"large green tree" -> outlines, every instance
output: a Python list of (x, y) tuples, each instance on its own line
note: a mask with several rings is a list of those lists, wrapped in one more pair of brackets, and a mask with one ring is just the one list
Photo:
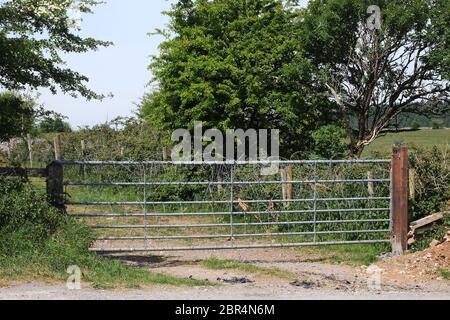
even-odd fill
[[(428, 115), (445, 111), (450, 95), (450, 30), (448, 26), (450, 19), (450, 1), (446, 0), (311, 0), (303, 13), (298, 25), (302, 50), (315, 68), (315, 85), (311, 95), (327, 95), (332, 104), (329, 111), (338, 114), (336, 118), (346, 130), (351, 142), (351, 150), (353, 154), (359, 156), (367, 145), (373, 142), (396, 117), (405, 113), (409, 114), (416, 113)], [(381, 18), (378, 25), (373, 23), (377, 13), (372, 4), (381, 8)]]
[(110, 43), (80, 36), (78, 22), (79, 14), (90, 13), (92, 9), (98, 2), (94, 0), (0, 0), (0, 86), (9, 90), (20, 90), (26, 88), (33, 88), (46, 87), (55, 93), (59, 87), (64, 93), (75, 95), (79, 94), (88, 99), (102, 97), (86, 87), (88, 78), (66, 67), (61, 54), (85, 52), (109, 45)]
[(282, 156), (289, 157), (295, 152), (297, 156), (304, 157), (310, 148), (311, 134), (317, 123), (318, 112), (316, 108), (311, 107), (314, 103), (319, 104), (322, 99), (316, 95), (313, 102), (305, 89), (305, 85), (312, 82), (309, 62), (303, 59), (300, 51), (298, 31), (294, 20), (298, 18), (298, 11), (287, 3), (292, 1), (270, 0), (179, 0), (167, 14), (170, 18), (169, 29), (160, 32), (167, 37), (160, 47), (160, 54), (153, 59), (150, 69), (153, 74), (155, 86), (153, 92), (145, 97), (141, 107), (141, 115), (159, 128), (169, 130), (188, 127), (192, 128), (194, 121), (204, 121), (204, 127), (215, 127), (223, 130), (232, 128), (281, 129)]

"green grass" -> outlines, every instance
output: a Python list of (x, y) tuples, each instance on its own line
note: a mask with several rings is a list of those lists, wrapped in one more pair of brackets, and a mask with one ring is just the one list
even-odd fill
[(133, 268), (124, 265), (120, 262), (116, 261), (103, 261), (103, 263), (94, 268), (87, 277), (87, 281), (92, 283), (95, 288), (100, 288), (104, 289), (113, 288), (141, 288), (145, 286), (154, 285), (190, 286), (202, 286), (211, 285), (210, 282), (199, 280), (179, 278), (165, 274), (159, 273), (154, 273), (145, 269)]
[(247, 273), (260, 275), (281, 278), (286, 279), (290, 279), (295, 278), (296, 275), (294, 273), (276, 268), (262, 267), (247, 263), (231, 260), (222, 260), (215, 258), (210, 258), (201, 262), (202, 265), (210, 269), (217, 270), (236, 270), (241, 271)]
[[(318, 260), (325, 263), (340, 264), (345, 264), (355, 266), (368, 266), (376, 262), (380, 254), (391, 251), (390, 244), (357, 245), (343, 245), (303, 248), (298, 248), (293, 250), (300, 250), (306, 255), (316, 256)], [(282, 278), (294, 278), (297, 276), (293, 273), (275, 268), (260, 267), (252, 264), (240, 262), (232, 260), (222, 260), (214, 258), (210, 258), (201, 262), (202, 265), (210, 269), (223, 270), (230, 269), (237, 270), (248, 273), (263, 275)]]
[(154, 273), (148, 270), (130, 267), (119, 261), (101, 257), (88, 250), (92, 235), (89, 228), (74, 222), (68, 222), (55, 234), (47, 239), (33, 239), (33, 227), (22, 228), (11, 232), (0, 232), (0, 277), (3, 281), (28, 280), (51, 281), (65, 282), (69, 275), (65, 272), (69, 266), (76, 265), (82, 270), (82, 282), (87, 283), (96, 288), (138, 288), (153, 285), (197, 286), (210, 285), (208, 282), (174, 277), (166, 274)]
[(367, 147), (364, 152), (364, 156), (369, 156), (375, 152), (384, 155), (391, 155), (393, 145), (398, 142), (402, 142), (411, 147), (419, 146), (425, 148), (432, 148), (433, 146), (437, 146), (443, 148), (450, 146), (450, 129), (440, 129), (436, 130), (426, 129), (428, 130), (423, 130), (395, 133), (390, 133), (377, 139), (375, 142)]
[(317, 253), (324, 258), (321, 261), (336, 264), (346, 264), (355, 266), (359, 266), (363, 265), (367, 266), (372, 264), (378, 260), (377, 256), (383, 253), (392, 251), (389, 244), (362, 244), (360, 245), (356, 244), (354, 245), (342, 245), (328, 246), (309, 248), (301, 248), (298, 250), (311, 250), (312, 253)]
[(439, 269), (438, 272), (439, 276), (447, 280), (450, 280), (450, 270), (444, 269)]

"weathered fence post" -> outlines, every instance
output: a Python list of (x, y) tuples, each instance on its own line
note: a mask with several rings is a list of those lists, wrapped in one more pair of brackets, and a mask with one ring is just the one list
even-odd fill
[(55, 136), (54, 141), (55, 161), (56, 160), (61, 160), (62, 156), (61, 149), (61, 137), (59, 134)]
[(86, 142), (85, 140), (81, 140), (80, 142), (81, 146), (81, 159), (84, 161), (86, 157), (87, 152), (86, 151)]
[(393, 253), (397, 255), (401, 255), (407, 250), (408, 218), (409, 175), (408, 149), (405, 147), (395, 147), (393, 151), (392, 160), (392, 202), (391, 206), (392, 228), (391, 240)]
[[(84, 162), (86, 158), (86, 145), (85, 140), (81, 140), (81, 158)], [(87, 174), (86, 173), (86, 166), (84, 164), (81, 166), (82, 174), (83, 178), (86, 178)]]
[(282, 168), (280, 168), (280, 173), (282, 186), (282, 192), (283, 206), (286, 208), (290, 207), (291, 203), (291, 201), (293, 198), (293, 183), (292, 185), (293, 177), (293, 168), (292, 164)]
[[(279, 169), (281, 182), (282, 200), (286, 200), (287, 196), (286, 189), (286, 183), (285, 183), (287, 179), (286, 171), (284, 167), (283, 167)], [(284, 205), (284, 202), (283, 203)]]
[(367, 173), (368, 183), (368, 193), (370, 197), (374, 197), (375, 193), (374, 188), (374, 181), (373, 183), (374, 176), (372, 171), (368, 171)]
[(64, 194), (63, 171), (63, 165), (57, 161), (53, 161), (47, 168), (47, 194), (49, 195), (51, 204), (60, 210), (65, 211), (64, 198)]
[(410, 199), (413, 200), (415, 199), (415, 192), (416, 186), (415, 188), (416, 174), (416, 170), (414, 169), (410, 169), (409, 172), (409, 189)]
[(220, 172), (219, 171), (217, 178), (217, 182), (218, 182), (217, 186), (217, 190), (218, 194), (222, 194), (223, 190), (223, 184), (222, 186), (223, 181), (223, 178)]
[(287, 200), (290, 200), (287, 203), (287, 207), (289, 207), (293, 198), (293, 183), (292, 185), (293, 177), (293, 167), (292, 165), (288, 165), (286, 169), (287, 186), (286, 187), (287, 196)]
[(29, 157), (30, 167), (31, 169), (33, 166), (33, 156), (32, 149), (33, 143), (32, 138), (30, 134), (27, 134), (27, 145)]
[(11, 147), (11, 140), (7, 142), (7, 157), (10, 162), (12, 157)]

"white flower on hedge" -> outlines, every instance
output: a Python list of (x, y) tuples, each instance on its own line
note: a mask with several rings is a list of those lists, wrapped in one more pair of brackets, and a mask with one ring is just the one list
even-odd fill
[(88, 10), (89, 3), (96, 3), (89, 0), (8, 0), (4, 3), (8, 6), (16, 8), (20, 12), (26, 15), (31, 13), (39, 18), (44, 18), (48, 20), (56, 22), (62, 19), (66, 20), (68, 26), (79, 29), (82, 20), (81, 17), (81, 12)]

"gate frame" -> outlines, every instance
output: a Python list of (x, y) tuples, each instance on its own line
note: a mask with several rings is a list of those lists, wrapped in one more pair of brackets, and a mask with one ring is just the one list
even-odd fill
[[(393, 148), (391, 164), (391, 203), (390, 207), (391, 233), (391, 239), (392, 253), (395, 255), (403, 255), (408, 248), (407, 239), (409, 224), (409, 214), (408, 210), (409, 200), (409, 171), (408, 148), (403, 146)], [(64, 170), (63, 161), (56, 160), (48, 165), (47, 170), (48, 174), (47, 179), (47, 192), (52, 204), (66, 215), (66, 209), (64, 201)]]

